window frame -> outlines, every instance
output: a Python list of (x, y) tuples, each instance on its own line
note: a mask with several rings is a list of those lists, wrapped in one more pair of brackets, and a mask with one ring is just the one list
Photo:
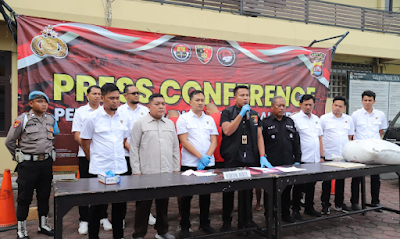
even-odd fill
[(10, 51), (0, 51), (0, 56), (4, 56), (5, 62), (5, 75), (3, 76), (0, 75), (0, 86), (4, 86), (5, 94), (4, 98), (5, 100), (5, 114), (4, 131), (0, 131), (0, 137), (6, 137), (11, 126), (11, 120), (12, 114), (11, 110), (12, 106), (11, 89), (11, 63), (12, 59)]

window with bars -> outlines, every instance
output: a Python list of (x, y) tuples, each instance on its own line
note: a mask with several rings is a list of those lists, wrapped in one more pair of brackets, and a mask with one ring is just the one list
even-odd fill
[(0, 51), (0, 137), (6, 137), (11, 124), (11, 85), (10, 81), (11, 77), (11, 52), (4, 51)]
[(347, 79), (349, 71), (358, 72), (373, 73), (373, 65), (364, 64), (346, 63), (336, 62), (332, 62), (331, 72), (330, 79), (330, 87), (328, 91), (328, 98), (333, 98), (336, 96), (340, 95), (345, 96), (347, 95), (348, 79)]

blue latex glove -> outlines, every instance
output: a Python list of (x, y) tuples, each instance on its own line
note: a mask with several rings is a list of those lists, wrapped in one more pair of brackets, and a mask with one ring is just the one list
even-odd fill
[(115, 173), (111, 170), (109, 170), (104, 173), (108, 176), (112, 176), (111, 177), (115, 176)]
[(239, 114), (243, 117), (245, 116), (246, 112), (250, 112), (250, 106), (251, 105), (247, 104), (243, 106)]
[(197, 170), (204, 170), (205, 166), (205, 165), (201, 163), (201, 162), (200, 160), (197, 166)]
[(207, 155), (202, 155), (202, 158), (201, 158), (199, 163), (201, 163), (205, 166), (207, 166), (210, 162), (211, 157)]
[(300, 163), (299, 162), (295, 162), (294, 165), (300, 165)]
[(270, 163), (265, 156), (261, 156), (260, 159), (261, 168), (267, 167), (268, 168), (273, 168), (273, 167)]

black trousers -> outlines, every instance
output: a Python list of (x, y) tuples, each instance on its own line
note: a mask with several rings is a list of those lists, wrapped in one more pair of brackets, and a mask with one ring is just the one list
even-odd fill
[[(113, 238), (115, 239), (119, 239), (123, 238), (123, 219), (125, 218), (126, 206), (126, 202), (121, 203), (112, 203), (112, 216)], [(107, 204), (103, 204), (99, 205), (91, 205), (89, 208), (89, 239), (99, 239), (99, 235), (100, 220), (102, 219), (102, 215), (103, 211), (107, 209)]]
[[(141, 237), (145, 237), (147, 233), (148, 225), (148, 219), (153, 200), (146, 200), (144, 201), (136, 201), (135, 221), (134, 226), (135, 231), (133, 235), (132, 234), (133, 238)], [(156, 221), (155, 227), (159, 235), (164, 234), (168, 232), (168, 218), (167, 214), (168, 212), (168, 208), (169, 198), (162, 199), (155, 199), (156, 211), (157, 220)]]
[(53, 177), (52, 168), (52, 164), (53, 160), (49, 156), (47, 160), (41, 161), (36, 161), (26, 160), (18, 164), (18, 176), (17, 180), (18, 186), (17, 211), (16, 215), (18, 221), (23, 221), (27, 218), (34, 191), (36, 188), (36, 196), (37, 200), (38, 212), (39, 217), (42, 216), (47, 216), (49, 211), (49, 198), (51, 190), (51, 184)]
[[(335, 206), (340, 207), (342, 207), (344, 203), (344, 191), (345, 179), (337, 179), (335, 185)], [(331, 189), (331, 180), (327, 181), (324, 181), (322, 184), (322, 188), (321, 201), (324, 206), (324, 204), (330, 206), (331, 204), (329, 203), (330, 199)]]
[[(89, 171), (89, 162), (86, 157), (78, 157), (79, 161), (79, 168), (80, 178), (93, 178), (98, 176), (96, 175), (90, 174)], [(79, 213), (80, 217), (79, 220), (89, 222), (89, 206), (79, 206)], [(100, 208), (101, 212), (100, 219), (107, 218), (108, 216), (107, 212), (108, 204), (104, 207)]]
[[(190, 218), (189, 220), (190, 214), (191, 201), (193, 197), (194, 196), (182, 196), (181, 199), (181, 219), (180, 224), (182, 229), (188, 229), (191, 227)], [(200, 225), (203, 226), (208, 226), (210, 223), (209, 216), (210, 198), (210, 194), (206, 194), (202, 195), (199, 195), (200, 220)], [(182, 166), (180, 171), (185, 171), (190, 169), (194, 170), (198, 169), (194, 167)], [(212, 169), (216, 168), (215, 167), (215, 166), (211, 167), (206, 167), (205, 170)]]
[(316, 182), (312, 182), (310, 183), (295, 185), (293, 189), (293, 200), (292, 204), (293, 206), (293, 210), (300, 210), (300, 206), (301, 194), (303, 192), (305, 192), (305, 209), (309, 209), (313, 207), (314, 203), (315, 187)]
[[(370, 181), (371, 187), (371, 204), (379, 204), (380, 202), (379, 198), (380, 188), (380, 176), (378, 175), (371, 175), (371, 183)], [(360, 186), (362, 179), (362, 177), (356, 177), (352, 179), (351, 190), (351, 200), (350, 200), (352, 204), (359, 204)]]
[[(234, 206), (234, 191), (230, 192), (224, 192), (223, 195), (223, 221), (224, 223), (228, 223), (232, 221), (232, 216), (231, 216)], [(244, 205), (245, 209), (244, 214), (245, 218), (240, 218), (238, 219), (246, 223), (250, 223), (252, 220), (252, 208), (253, 190), (251, 189), (249, 190), (243, 190), (239, 191), (239, 198), (247, 199), (247, 205)], [(255, 166), (259, 166), (259, 161), (257, 160), (253, 163), (246, 163), (235, 161), (229, 162), (225, 161), (224, 164), (225, 168), (243, 167), (248, 166), (254, 167)]]

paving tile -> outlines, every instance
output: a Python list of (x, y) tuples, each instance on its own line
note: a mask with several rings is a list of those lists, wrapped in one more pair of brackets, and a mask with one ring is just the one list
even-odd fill
[[(396, 214), (385, 211), (383, 213), (369, 212), (365, 216), (360, 214), (348, 215), (338, 218), (305, 224), (298, 226), (287, 227), (283, 228), (283, 239), (302, 239), (321, 238), (338, 239), (357, 238), (366, 239), (377, 238), (381, 239), (390, 238), (400, 238), (400, 217)], [(399, 208), (398, 197), (398, 180), (381, 180), (381, 204), (387, 206), (394, 208)], [(77, 208), (73, 208), (64, 218), (64, 223), (63, 227), (64, 233), (63, 238), (69, 238), (73, 239), (84, 238), (88, 238), (88, 235), (79, 235), (77, 231), (79, 224), (78, 219), (79, 217)], [(222, 217), (220, 211), (222, 207), (222, 193), (211, 195), (212, 204), (210, 210), (210, 215), (211, 225), (218, 230), (222, 224)], [(170, 230), (172, 234), (179, 236), (178, 206), (175, 198), (171, 198), (169, 202), (169, 218)], [(133, 231), (135, 206), (135, 202), (127, 202), (126, 229), (123, 234), (125, 239), (131, 239)], [(203, 235), (198, 231), (199, 221), (198, 213), (199, 209), (198, 196), (194, 196), (192, 202), (191, 216), (192, 228), (194, 231), (194, 235)], [(34, 220), (27, 223), (27, 227), (29, 231), (30, 238), (37, 239), (48, 239), (49, 237), (37, 234), (37, 230), (38, 220)], [(320, 194), (321, 190), (321, 182), (317, 182), (314, 202), (316, 210), (321, 210)], [(265, 223), (263, 214), (265, 210), (257, 211), (253, 210), (253, 217), (255, 222), (262, 226)], [(5, 239), (16, 239), (16, 229), (4, 232), (0, 232), (0, 238)], [(349, 206), (351, 179), (346, 179), (345, 184), (345, 201)], [(247, 238), (240, 235), (231, 234), (219, 237), (219, 239), (240, 239)], [(112, 238), (112, 232), (105, 232), (102, 228), (98, 237), (106, 239)], [(50, 202), (50, 222), (52, 225), (54, 220), (53, 207), (53, 198), (51, 195)], [(156, 232), (153, 226), (149, 226), (146, 238), (154, 238)], [(233, 212), (233, 220), (232, 224), (233, 228), (237, 228), (237, 211)], [(369, 177), (367, 177), (367, 202), (370, 202), (369, 181)], [(262, 237), (257, 234), (251, 234), (251, 239), (261, 239)], [(334, 195), (331, 195), (331, 202), (334, 206)], [(111, 206), (109, 209), (109, 219), (111, 219)], [(36, 199), (34, 198), (32, 205), (36, 206)], [(332, 210), (332, 216), (339, 213)], [(152, 208), (152, 213), (155, 214), (154, 204)], [(16, 198), (16, 193), (14, 190), (14, 198)], [(255, 206), (255, 196), (253, 204)]]

